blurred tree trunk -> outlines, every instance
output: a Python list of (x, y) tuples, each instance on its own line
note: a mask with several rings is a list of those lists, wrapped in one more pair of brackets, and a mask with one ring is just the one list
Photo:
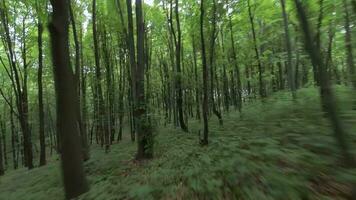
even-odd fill
[(199, 84), (200, 83), (198, 77), (197, 60), (197, 53), (195, 40), (194, 33), (192, 37), (193, 56), (194, 71), (195, 89), (196, 113), (196, 119), (200, 120), (201, 119), (200, 115), (200, 106), (201, 96)]
[(42, 37), (43, 31), (43, 27), (42, 22), (39, 15), (38, 20), (37, 28), (38, 30), (38, 74), (37, 78), (38, 84), (38, 96), (39, 116), (39, 126), (40, 146), (40, 161), (39, 165), (41, 166), (46, 165), (46, 148), (45, 137), (44, 118), (44, 114), (43, 93), (43, 83), (42, 79), (43, 69), (43, 41)]
[(126, 0), (127, 11), (128, 23), (128, 45), (129, 55), (130, 65), (131, 67), (129, 71), (128, 69), (129, 76), (128, 76), (130, 80), (129, 102), (131, 110), (130, 118), (131, 130), (131, 140), (135, 142), (136, 127), (136, 123), (134, 115), (134, 110), (135, 104), (134, 106), (135, 97), (134, 97), (136, 92), (135, 89), (136, 88), (135, 83), (136, 82), (135, 78), (135, 74), (137, 66), (136, 59), (135, 48), (135, 44), (133, 27), (132, 4), (131, 0)]
[(57, 115), (58, 131), (60, 135), (62, 150), (61, 155), (65, 195), (67, 199), (74, 198), (87, 191), (88, 191), (88, 185), (85, 176), (83, 165), (82, 150), (79, 133), (77, 108), (78, 106), (76, 88), (72, 86), (75, 84), (74, 75), (70, 67), (69, 44), (68, 25), (69, 27), (69, 0), (64, 0), (60, 1), (50, 0), (53, 8), (52, 21), (49, 25), (52, 47), (52, 58), (54, 69), (55, 86), (57, 98)]
[(352, 38), (352, 32), (350, 28), (350, 17), (349, 12), (348, 5), (346, 0), (343, 0), (343, 4), (345, 13), (344, 14), (345, 22), (344, 26), (345, 30), (345, 43), (346, 57), (347, 57), (346, 61), (350, 75), (350, 80), (354, 89), (356, 89), (356, 80), (355, 67), (353, 55)]
[(285, 39), (287, 54), (287, 67), (288, 81), (290, 89), (292, 93), (293, 99), (296, 99), (296, 94), (295, 79), (294, 68), (292, 62), (292, 51), (290, 35), (288, 26), (289, 26), (287, 13), (286, 12), (285, 0), (280, 0), (282, 6), (282, 12), (284, 24)]
[[(18, 134), (16, 130), (15, 129), (14, 115), (13, 111), (10, 110), (10, 117), (11, 135), (11, 141), (12, 151), (13, 165), (14, 169), (17, 169), (18, 167), (18, 157), (17, 153), (18, 151), (17, 147), (19, 143), (18, 142)], [(11, 94), (10, 100), (10, 104), (12, 107), (13, 103), (13, 98)]]
[(208, 87), (209, 75), (207, 66), (206, 53), (205, 45), (204, 32), (204, 16), (205, 18), (204, 0), (201, 0), (200, 11), (200, 27), (201, 45), (202, 57), (203, 77), (203, 106), (202, 104), (204, 128), (203, 133), (203, 139), (201, 140), (201, 144), (203, 145), (207, 145), (208, 143), (208, 135), (209, 131), (208, 126), (208, 114), (209, 110), (208, 103), (208, 95), (209, 97), (208, 91)]
[(137, 135), (138, 149), (136, 157), (139, 160), (151, 158), (153, 157), (153, 139), (151, 127), (147, 118), (146, 108), (145, 89), (144, 75), (145, 71), (145, 62), (144, 55), (145, 57), (144, 41), (145, 35), (144, 25), (142, 5), (142, 0), (136, 0), (136, 15), (137, 37), (137, 67), (135, 73), (135, 84), (136, 88), (135, 99), (135, 112), (134, 112), (137, 129)]
[(240, 113), (241, 113), (242, 109), (242, 91), (241, 78), (240, 71), (239, 67), (237, 63), (237, 58), (235, 46), (235, 42), (233, 34), (233, 29), (231, 16), (229, 16), (229, 23), (230, 33), (230, 37), (232, 48), (232, 54), (234, 62), (234, 70), (236, 75), (237, 83), (237, 93), (236, 91), (237, 99), (237, 107)]
[(250, 0), (247, 1), (248, 5), (248, 11), (250, 22), (253, 39), (255, 54), (258, 66), (258, 70), (259, 72), (258, 76), (259, 84), (259, 93), (261, 98), (265, 98), (267, 96), (266, 93), (265, 87), (263, 81), (263, 69), (262, 65), (258, 48), (255, 26), (254, 21), (254, 17), (251, 10)]
[(97, 28), (97, 17), (96, 0), (93, 0), (93, 10), (92, 8), (93, 16), (93, 21), (92, 19), (93, 27), (93, 40), (94, 44), (95, 64), (95, 78), (96, 78), (95, 82), (96, 98), (97, 96), (96, 102), (98, 106), (98, 117), (97, 130), (100, 137), (102, 146), (105, 144), (105, 152), (109, 151), (110, 144), (108, 139), (109, 133), (108, 121), (106, 118), (106, 108), (103, 96), (102, 85), (101, 67), (100, 65), (99, 44), (98, 38), (99, 39)]
[[(212, 30), (210, 38), (209, 57), (208, 69), (210, 73), (210, 80), (209, 78), (210, 84), (210, 92), (209, 94), (213, 112), (217, 117), (219, 121), (219, 124), (222, 125), (223, 123), (222, 116), (217, 107), (215, 100), (214, 84), (215, 66), (215, 41), (217, 37), (218, 34), (217, 29), (217, 11), (216, 0), (213, 0), (212, 20)], [(218, 92), (217, 95), (219, 95)]]
[(305, 38), (305, 47), (310, 57), (313, 64), (318, 67), (319, 76), (320, 80), (320, 94), (322, 106), (323, 111), (326, 113), (330, 120), (333, 128), (334, 136), (340, 148), (342, 154), (344, 158), (345, 162), (348, 166), (354, 166), (355, 164), (354, 159), (351, 153), (349, 148), (346, 129), (342, 125), (339, 115), (336, 102), (335, 96), (332, 89), (328, 74), (323, 62), (321, 51), (313, 41), (312, 34), (306, 12), (300, 0), (294, 0), (296, 6), (299, 19)]

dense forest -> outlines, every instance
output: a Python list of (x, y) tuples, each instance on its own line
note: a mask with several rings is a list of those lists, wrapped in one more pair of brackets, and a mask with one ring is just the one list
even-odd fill
[(356, 199), (356, 74), (355, 53), (356, 47), (356, 0), (129, 0), (0, 0), (0, 200), (63, 199), (312, 199)]

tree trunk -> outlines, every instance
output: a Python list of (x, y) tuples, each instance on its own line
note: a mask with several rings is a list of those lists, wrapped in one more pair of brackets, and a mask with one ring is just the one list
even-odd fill
[(38, 69), (38, 95), (39, 115), (39, 126), (40, 146), (40, 161), (39, 165), (41, 166), (46, 165), (46, 148), (45, 137), (44, 118), (44, 114), (43, 93), (43, 85), (42, 81), (43, 63), (43, 45), (42, 39), (43, 27), (42, 23), (40, 19), (38, 19), (38, 25), (37, 23), (38, 33), (38, 64), (39, 62)]
[(131, 127), (131, 140), (135, 142), (136, 127), (136, 123), (134, 115), (134, 105), (135, 97), (134, 97), (136, 92), (135, 89), (136, 88), (135, 83), (136, 83), (135, 76), (137, 66), (136, 59), (135, 48), (135, 44), (133, 28), (132, 4), (131, 0), (126, 0), (127, 11), (128, 23), (128, 41), (129, 57), (131, 69), (127, 71), (132, 73), (127, 77), (129, 77), (131, 81), (130, 82), (129, 101), (131, 105), (130, 108), (132, 117), (130, 117)]
[(310, 57), (313, 64), (318, 67), (319, 76), (320, 80), (320, 94), (323, 112), (327, 113), (332, 125), (335, 138), (337, 142), (344, 157), (345, 163), (349, 166), (354, 167), (355, 163), (347, 142), (347, 134), (346, 130), (342, 125), (337, 108), (336, 101), (331, 85), (328, 74), (324, 66), (321, 51), (313, 42), (312, 35), (306, 13), (300, 0), (294, 0), (296, 6), (299, 19), (301, 25), (304, 33), (305, 39), (305, 44), (306, 50), (309, 54)]
[(195, 38), (193, 34), (192, 38), (193, 54), (194, 69), (195, 85), (195, 93), (196, 113), (196, 117), (199, 121), (201, 119), (200, 114), (200, 103), (201, 97), (199, 83), (198, 77), (197, 60), (196, 49)]
[(78, 124), (80, 132), (80, 136), (82, 144), (82, 148), (83, 158), (85, 161), (89, 159), (89, 147), (87, 143), (87, 133), (85, 128), (83, 125), (82, 117), (81, 112), (81, 100), (80, 102), (81, 96), (81, 87), (80, 76), (81, 72), (80, 61), (80, 46), (77, 31), (74, 15), (72, 5), (69, 5), (70, 18), (71, 22), (75, 47), (75, 67), (74, 82), (75, 92), (76, 90), (78, 104), (77, 111)]
[(200, 141), (202, 145), (207, 145), (208, 143), (208, 131), (209, 133), (208, 124), (208, 98), (209, 94), (208, 93), (208, 83), (209, 77), (207, 65), (206, 54), (205, 44), (204, 33), (204, 16), (205, 18), (204, 0), (201, 0), (200, 11), (200, 30), (201, 42), (202, 56), (203, 76), (203, 107), (202, 105), (203, 114), (204, 128), (203, 135), (203, 139)]
[(101, 69), (100, 64), (99, 45), (98, 41), (97, 22), (96, 24), (97, 19), (96, 10), (96, 0), (93, 0), (93, 10), (92, 8), (93, 16), (93, 40), (94, 44), (95, 64), (95, 71), (96, 85), (95, 87), (97, 95), (95, 96), (97, 97), (96, 102), (98, 105), (98, 121), (99, 121), (97, 125), (98, 127), (98, 134), (99, 134), (101, 138), (101, 142), (102, 146), (105, 142), (105, 152), (109, 151), (110, 144), (108, 140), (104, 138), (108, 138), (109, 132), (107, 124), (106, 115), (105, 110), (106, 112), (104, 98), (103, 99), (102, 85)]
[(235, 45), (233, 34), (233, 30), (231, 16), (229, 16), (229, 22), (230, 32), (230, 36), (232, 48), (232, 54), (234, 61), (234, 70), (236, 74), (237, 84), (237, 94), (236, 92), (237, 98), (237, 106), (240, 113), (241, 113), (242, 109), (242, 92), (241, 77), (239, 68), (237, 62), (237, 58), (236, 54)]
[(287, 67), (288, 81), (290, 89), (291, 90), (293, 99), (296, 99), (296, 93), (295, 80), (295, 76), (293, 68), (294, 68), (292, 62), (292, 50), (290, 37), (288, 25), (288, 17), (286, 11), (285, 4), (285, 0), (280, 0), (282, 6), (282, 10), (284, 25), (285, 36), (285, 40), (287, 52), (287, 62), (288, 66)]
[(213, 29), (211, 33), (210, 41), (210, 45), (209, 64), (208, 63), (210, 74), (210, 98), (212, 106), (213, 113), (216, 115), (219, 121), (219, 124), (222, 125), (223, 123), (221, 112), (219, 112), (215, 103), (214, 83), (215, 67), (215, 41), (217, 37), (217, 33), (216, 29), (217, 21), (216, 0), (213, 0), (212, 22)]
[(181, 37), (181, 32), (179, 16), (178, 5), (178, 0), (175, 0), (175, 13), (177, 29), (176, 52), (175, 50), (176, 58), (176, 68), (177, 72), (176, 77), (176, 88), (177, 92), (176, 93), (179, 122), (181, 128), (184, 132), (188, 132), (188, 128), (184, 120), (183, 105), (183, 96), (181, 78), (182, 80), (181, 63), (181, 44), (182, 46)]
[(144, 25), (142, 5), (142, 0), (136, 0), (136, 15), (137, 37), (137, 67), (135, 73), (135, 84), (136, 88), (135, 99), (135, 112), (134, 112), (137, 129), (137, 133), (138, 149), (136, 157), (139, 160), (151, 158), (153, 157), (153, 138), (150, 125), (147, 117), (146, 108), (145, 90), (144, 83), (145, 62), (144, 55), (145, 57), (144, 40), (144, 33), (145, 35)]
[[(13, 111), (10, 111), (10, 116), (11, 134), (11, 143), (12, 149), (13, 165), (14, 169), (17, 169), (18, 167), (18, 163), (17, 152), (18, 138), (18, 134), (16, 130), (15, 129), (14, 115)], [(11, 106), (13, 102), (13, 98), (11, 94), (10, 101)]]
[(258, 77), (259, 75), (259, 93), (261, 98), (265, 98), (267, 96), (266, 94), (265, 87), (263, 81), (263, 71), (262, 64), (260, 58), (258, 47), (257, 43), (256, 34), (254, 23), (254, 18), (251, 11), (250, 0), (248, 0), (248, 10), (251, 27), (253, 39), (254, 44), (255, 54), (258, 64), (258, 68), (259, 72)]
[(60, 1), (50, 0), (53, 8), (52, 21), (49, 26), (52, 46), (52, 57), (54, 69), (55, 84), (57, 99), (57, 115), (58, 131), (61, 136), (62, 153), (61, 154), (63, 175), (65, 194), (66, 198), (69, 199), (74, 198), (87, 191), (88, 191), (88, 185), (85, 176), (83, 165), (83, 160), (81, 150), (81, 144), (79, 134), (77, 108), (78, 104), (76, 92), (73, 86), (75, 83), (73, 73), (70, 66), (68, 30), (69, 8), (69, 0), (64, 0)]

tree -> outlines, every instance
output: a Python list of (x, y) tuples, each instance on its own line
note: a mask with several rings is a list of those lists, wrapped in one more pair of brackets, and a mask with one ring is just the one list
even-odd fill
[(313, 34), (310, 28), (305, 9), (300, 1), (301, 0), (294, 0), (297, 10), (299, 21), (304, 34), (305, 40), (305, 48), (308, 53), (313, 64), (318, 67), (319, 76), (320, 80), (320, 94), (322, 106), (323, 111), (326, 113), (331, 122), (333, 129), (334, 136), (339, 146), (341, 151), (344, 158), (345, 163), (350, 166), (354, 166), (355, 162), (349, 148), (347, 141), (347, 134), (346, 130), (343, 126), (339, 116), (337, 108), (336, 101), (330, 82), (329, 78), (328, 73), (324, 65), (321, 52), (319, 48), (313, 42), (312, 36)]
[(217, 1), (213, 0), (212, 19), (212, 28), (210, 40), (210, 46), (209, 51), (210, 49), (209, 56), (209, 61), (208, 66), (210, 73), (210, 80), (209, 78), (210, 84), (210, 99), (212, 106), (213, 113), (216, 115), (219, 120), (220, 125), (224, 124), (223, 123), (221, 112), (218, 110), (215, 101), (215, 97), (214, 87), (215, 89), (214, 82), (214, 75), (216, 74), (215, 69), (215, 58), (214, 60), (215, 54), (215, 42), (218, 34), (217, 27), (217, 7), (216, 2)]
[[(240, 71), (239, 67), (237, 63), (237, 59), (235, 47), (235, 42), (234, 38), (233, 27), (231, 18), (231, 14), (229, 17), (229, 18), (230, 38), (232, 47), (232, 53), (234, 65), (234, 72), (236, 73), (232, 73), (233, 75), (236, 74), (237, 84), (237, 94), (234, 95), (237, 95), (238, 100), (235, 104), (241, 114), (242, 106), (242, 93), (241, 78)], [(234, 83), (236, 81), (233, 81), (233, 85)]]
[(202, 58), (203, 74), (203, 105), (202, 103), (203, 117), (204, 128), (203, 131), (203, 139), (201, 140), (201, 144), (203, 145), (207, 145), (208, 143), (208, 136), (209, 132), (208, 121), (208, 93), (208, 85), (209, 77), (207, 65), (206, 54), (205, 44), (204, 33), (204, 17), (205, 13), (204, 4), (204, 0), (201, 0), (200, 11), (200, 30)]
[(96, 24), (97, 19), (97, 15), (96, 0), (93, 0), (92, 10), (93, 14), (93, 21), (92, 19), (93, 27), (93, 40), (94, 44), (95, 66), (95, 76), (96, 80), (95, 87), (95, 103), (97, 104), (98, 114), (97, 131), (101, 138), (101, 142), (102, 146), (105, 142), (105, 151), (108, 152), (110, 144), (108, 127), (107, 125), (108, 121), (106, 118), (105, 110), (106, 111), (103, 94), (102, 89), (102, 80), (100, 63), (99, 46), (98, 39), (97, 22)]
[[(26, 32), (26, 16), (22, 17), (21, 30), (21, 44), (20, 49), (22, 61), (22, 69), (20, 66), (20, 62), (16, 59), (15, 48), (16, 43), (14, 43), (13, 38), (10, 34), (10, 21), (6, 2), (2, 0), (2, 4), (0, 7), (0, 18), (3, 30), (1, 33), (3, 45), (6, 50), (6, 53), (9, 67), (6, 66), (3, 60), (1, 62), (11, 82), (11, 86), (15, 94), (17, 117), (19, 119), (23, 137), (24, 161), (25, 166), (31, 169), (34, 167), (33, 162), (33, 156), (31, 136), (31, 131), (28, 116), (29, 111), (28, 108), (28, 90), (27, 86), (28, 78), (28, 71), (29, 63), (27, 59)], [(15, 109), (8, 99), (5, 97), (4, 92), (0, 88), (0, 92), (2, 96), (6, 101), (12, 111), (15, 113)]]
[[(182, 83), (181, 60), (181, 55), (182, 37), (179, 15), (178, 0), (175, 0), (175, 11), (177, 34), (177, 39), (175, 39), (175, 44), (176, 48), (175, 52), (176, 56), (176, 65), (177, 75), (176, 79), (177, 83), (176, 82), (177, 92), (176, 91), (177, 98), (177, 105), (179, 121), (180, 126), (183, 131), (188, 132), (188, 128), (185, 122), (184, 123), (183, 108), (183, 100)], [(173, 34), (174, 32), (173, 28), (174, 29), (172, 24), (171, 23), (172, 29)]]
[(43, 41), (43, 32), (42, 13), (40, 6), (40, 1), (36, 0), (36, 10), (38, 17), (37, 27), (38, 33), (38, 42), (37, 40), (38, 48), (38, 73), (37, 77), (38, 85), (38, 94), (39, 116), (39, 126), (40, 146), (40, 166), (46, 165), (46, 151), (45, 134), (44, 113), (43, 92)]
[(137, 46), (136, 44), (137, 52), (137, 64), (136, 69), (134, 74), (135, 76), (135, 108), (134, 115), (136, 124), (137, 132), (137, 136), (138, 148), (137, 152), (136, 159), (140, 160), (154, 157), (153, 156), (153, 137), (151, 128), (148, 119), (146, 111), (145, 88), (144, 82), (145, 60), (144, 58), (145, 54), (144, 44), (145, 32), (143, 16), (142, 4), (142, 0), (136, 0), (135, 4), (136, 6), (136, 14)]
[(297, 98), (296, 97), (295, 77), (294, 68), (292, 64), (292, 50), (290, 36), (288, 25), (289, 25), (288, 21), (288, 17), (286, 11), (285, 0), (280, 0), (282, 9), (283, 18), (285, 35), (285, 39), (287, 54), (287, 60), (288, 68), (287, 66), (288, 81), (290, 89), (292, 93), (293, 99)]
[(62, 1), (50, 0), (53, 8), (52, 21), (49, 25), (52, 48), (52, 58), (54, 69), (55, 84), (57, 99), (57, 116), (58, 130), (60, 137), (62, 148), (61, 156), (64, 185), (67, 200), (68, 199), (74, 198), (87, 191), (88, 191), (88, 185), (85, 176), (81, 151), (81, 144), (79, 136), (77, 108), (78, 102), (76, 99), (76, 92), (74, 86), (74, 76), (70, 66), (68, 35), (69, 17), (69, 0), (64, 0)]
[(260, 57), (260, 53), (259, 53), (257, 41), (256, 34), (255, 26), (254, 17), (251, 10), (250, 0), (247, 1), (248, 5), (248, 11), (251, 28), (253, 38), (253, 42), (254, 46), (255, 54), (257, 62), (258, 68), (259, 74), (258, 72), (259, 89), (259, 93), (261, 98), (265, 98), (267, 96), (266, 93), (265, 87), (263, 81), (263, 69)]

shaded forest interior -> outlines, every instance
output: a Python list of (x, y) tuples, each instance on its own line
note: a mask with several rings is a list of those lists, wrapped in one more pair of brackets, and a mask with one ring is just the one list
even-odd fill
[(313, 1), (291, 0), (30, 0), (0, 0), (0, 161), (0, 200), (43, 199), (286, 199), (356, 199), (356, 73), (355, 69), (356, 23), (356, 0), (317, 0)]

